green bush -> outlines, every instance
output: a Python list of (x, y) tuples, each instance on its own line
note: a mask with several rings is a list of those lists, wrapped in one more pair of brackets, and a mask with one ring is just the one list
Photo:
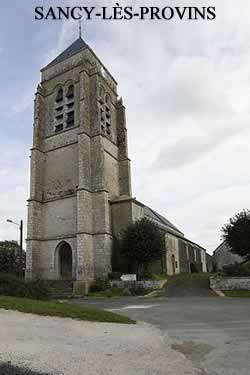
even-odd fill
[(243, 264), (236, 263), (228, 265), (227, 265), (223, 267), (222, 272), (223, 275), (228, 276), (242, 276), (242, 277), (246, 276), (250, 276), (250, 264)]
[(108, 274), (109, 281), (110, 280), (120, 280), (121, 276), (125, 273), (119, 272), (112, 272)]
[(165, 251), (165, 247), (164, 234), (156, 224), (152, 221), (145, 218), (142, 219), (133, 223), (129, 225), (127, 229), (124, 233), (121, 242), (121, 253), (125, 258), (130, 267), (136, 269), (136, 273), (139, 274), (142, 272), (146, 272), (149, 264), (154, 261), (161, 259), (163, 254)]
[(22, 297), (35, 299), (42, 300), (46, 300), (50, 298), (51, 294), (49, 286), (46, 281), (38, 280), (25, 281), (24, 279), (21, 279), (9, 274), (0, 274), (0, 295), (5, 295), (17, 297)]
[(90, 287), (90, 293), (100, 292), (105, 291), (109, 289), (110, 289), (110, 284), (108, 280), (98, 279), (97, 279), (94, 284)]
[(142, 296), (149, 293), (151, 291), (147, 290), (141, 286), (137, 286), (139, 287), (134, 287), (129, 289), (130, 292), (132, 296)]
[(18, 243), (14, 241), (0, 241), (0, 273), (4, 273), (17, 275), (20, 271), (20, 267), (23, 275), (25, 268), (25, 261), (26, 255), (24, 251), (22, 251), (21, 258), (20, 260), (20, 249)]
[(250, 210), (244, 209), (229, 219), (229, 222), (223, 226), (222, 231), (223, 235), (222, 236), (232, 253), (236, 254), (242, 257), (245, 261), (250, 261), (250, 249), (249, 245), (250, 241)]

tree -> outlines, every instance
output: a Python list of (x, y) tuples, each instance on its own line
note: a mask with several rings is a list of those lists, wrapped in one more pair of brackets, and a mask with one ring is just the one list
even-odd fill
[(121, 248), (123, 255), (127, 258), (129, 262), (135, 264), (138, 272), (139, 266), (143, 265), (145, 271), (148, 264), (152, 261), (157, 260), (162, 258), (163, 251), (165, 250), (164, 239), (163, 233), (156, 224), (151, 221), (144, 218), (140, 220), (128, 226), (128, 227), (123, 236), (121, 244)]
[[(20, 252), (18, 243), (15, 241), (0, 241), (0, 273), (5, 273), (18, 274), (18, 267), (20, 260)], [(25, 265), (25, 253), (23, 250), (22, 255), (22, 268), (24, 271)]]
[(222, 228), (223, 238), (226, 242), (230, 248), (231, 252), (239, 255), (243, 257), (245, 261), (250, 261), (250, 210), (244, 210), (229, 219), (229, 223), (225, 224)]

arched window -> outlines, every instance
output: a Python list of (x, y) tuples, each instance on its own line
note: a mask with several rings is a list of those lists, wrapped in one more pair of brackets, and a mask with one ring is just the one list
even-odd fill
[(66, 96), (68, 99), (73, 99), (74, 97), (74, 86), (73, 84), (69, 86), (68, 89)]
[(56, 101), (58, 103), (62, 101), (63, 101), (63, 88), (60, 87), (57, 92)]
[(66, 98), (67, 98), (66, 104), (67, 104), (66, 124), (66, 128), (69, 128), (74, 126), (75, 124), (75, 117), (74, 104), (75, 106), (74, 99), (74, 85), (72, 84), (70, 84), (67, 90)]
[[(74, 99), (75, 93), (74, 91), (75, 89), (73, 84), (71, 84), (63, 90), (63, 87), (59, 87), (56, 92), (56, 97), (54, 111), (54, 129), (56, 133), (60, 132), (75, 125), (75, 103)], [(63, 95), (65, 91), (65, 96)]]
[(56, 93), (56, 97), (55, 102), (56, 102), (55, 107), (55, 131), (56, 133), (62, 131), (63, 129), (63, 98), (64, 94), (63, 89), (62, 87), (59, 87)]

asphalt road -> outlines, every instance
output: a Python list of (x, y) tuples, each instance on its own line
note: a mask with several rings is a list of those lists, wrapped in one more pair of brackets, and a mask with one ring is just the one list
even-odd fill
[(145, 321), (159, 327), (163, 335), (167, 335), (171, 337), (173, 341), (172, 348), (184, 354), (197, 367), (203, 369), (203, 373), (209, 375), (250, 375), (250, 299), (211, 297), (168, 298), (164, 297), (152, 299), (144, 299), (135, 297), (107, 300), (97, 300), (89, 299), (74, 301), (73, 302), (78, 304), (91, 305), (126, 315), (134, 319)]

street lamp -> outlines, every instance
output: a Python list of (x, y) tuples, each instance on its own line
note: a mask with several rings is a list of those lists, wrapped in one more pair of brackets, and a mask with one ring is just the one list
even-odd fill
[(19, 248), (20, 246), (19, 253), (19, 275), (21, 278), (22, 274), (22, 257), (23, 241), (23, 219), (22, 221), (21, 219), (19, 224), (13, 221), (14, 220), (7, 219), (6, 221), (9, 223), (16, 225), (19, 227), (20, 235), (20, 243)]

